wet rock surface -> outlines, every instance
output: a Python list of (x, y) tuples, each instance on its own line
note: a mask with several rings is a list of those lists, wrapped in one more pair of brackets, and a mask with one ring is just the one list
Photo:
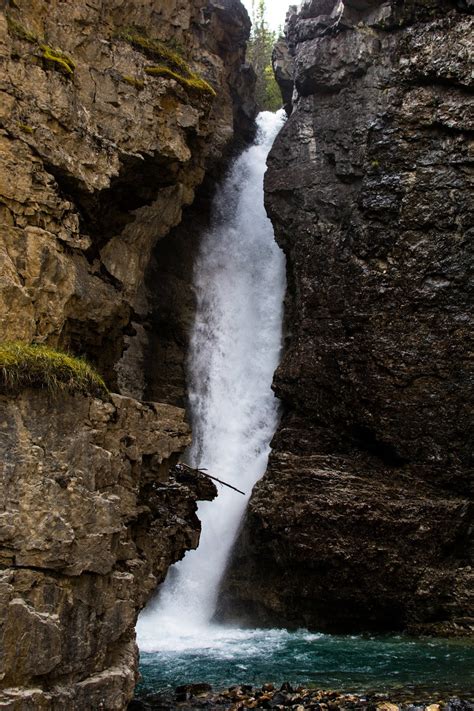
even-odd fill
[(207, 684), (196, 684), (177, 688), (174, 693), (149, 695), (134, 700), (129, 706), (129, 711), (173, 711), (177, 709), (188, 711), (205, 708), (210, 709), (220, 709), (228, 711), (242, 711), (246, 709), (291, 709), (298, 711), (309, 709), (316, 711), (351, 711), (357, 709), (361, 711), (474, 711), (474, 701), (455, 697), (442, 700), (435, 695), (430, 701), (426, 695), (421, 694), (416, 702), (408, 696), (398, 698), (379, 693), (372, 693), (364, 695), (350, 694), (343, 694), (333, 691), (318, 690), (301, 687), (294, 688), (288, 683), (284, 683), (279, 689), (270, 683), (258, 688), (250, 685), (234, 686), (221, 692), (215, 691)]
[(470, 141), (472, 137), (472, 98), (467, 59), (473, 48), (473, 18), (464, 2), (343, 2), (312, 0), (287, 18), (288, 59), (283, 61), (285, 80), (294, 71), (294, 97), (291, 116), (273, 147), (266, 179), (266, 202), (279, 242), (289, 259), (285, 354), (275, 377), (275, 390), (284, 406), (266, 477), (256, 486), (222, 591), (220, 604), (222, 619), (338, 631), (403, 629), (446, 634), (470, 634), (473, 628), (471, 509), (472, 365), (470, 361), (472, 234)]

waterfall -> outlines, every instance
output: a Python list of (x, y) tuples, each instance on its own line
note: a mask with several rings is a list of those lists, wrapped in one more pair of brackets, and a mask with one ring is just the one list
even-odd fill
[(246, 492), (245, 497), (226, 488), (221, 489), (216, 501), (200, 503), (198, 514), (203, 526), (198, 550), (188, 552), (183, 560), (172, 567), (157, 597), (141, 615), (137, 626), (138, 642), (142, 651), (178, 648), (209, 635), (220, 582), (253, 486), (265, 472), (272, 438), (278, 422), (278, 405), (271, 388), (273, 374), (278, 364), (281, 348), (282, 318), (285, 283), (285, 259), (274, 240), (273, 228), (264, 208), (263, 181), (268, 153), (284, 119), (284, 114), (264, 112), (258, 116), (258, 131), (255, 143), (238, 158), (214, 198), (211, 227), (203, 238), (195, 269), (194, 280), (197, 302), (197, 311), (191, 341), (188, 367), (191, 416), (194, 440), (187, 459), (193, 466), (206, 469), (212, 474)]

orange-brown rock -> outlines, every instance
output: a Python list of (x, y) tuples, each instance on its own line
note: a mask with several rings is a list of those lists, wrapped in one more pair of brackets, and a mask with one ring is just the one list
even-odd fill
[[(139, 327), (148, 310), (144, 278), (155, 243), (180, 222), (183, 207), (190, 204), (208, 168), (220, 160), (236, 136), (249, 132), (253, 117), (251, 72), (244, 66), (245, 44), (251, 23), (239, 0), (224, 3), (187, 0), (77, 3), (72, 0), (59, 3), (16, 1), (0, 12), (0, 193), (1, 227), (0, 338), (34, 340), (70, 348), (77, 354), (86, 354), (108, 378), (110, 384), (136, 397), (143, 395), (142, 350), (147, 346)], [(160, 54), (149, 50), (150, 41), (159, 41), (191, 71), (211, 84), (216, 96), (147, 70), (163, 62)], [(47, 59), (48, 51), (58, 58)]]
[(96, 366), (110, 388), (121, 393), (108, 402), (38, 390), (0, 398), (0, 560), (2, 564), (0, 606), (0, 706), (10, 709), (125, 709), (138, 676), (134, 627), (137, 615), (173, 563), (198, 544), (200, 528), (195, 512), (197, 498), (212, 498), (216, 490), (205, 480), (178, 481), (169, 470), (191, 439), (183, 410), (165, 405), (140, 402), (148, 385), (149, 296), (145, 280), (157, 244), (181, 219), (183, 208), (190, 205), (207, 172), (217, 170), (235, 144), (251, 133), (253, 124), (252, 73), (244, 63), (250, 20), (239, 0), (93, 0), (87, 1), (10, 0), (0, 7), (0, 339), (44, 343), (85, 357)]
[(145, 404), (113, 394), (109, 403), (79, 395), (52, 395), (40, 390), (31, 390), (14, 397), (0, 397), (0, 436), (2, 440), (0, 538), (0, 623), (1, 675), (0, 705), (5, 708), (111, 709), (123, 710), (134, 693), (138, 663), (134, 629), (138, 612), (165, 576), (169, 566), (199, 542), (200, 524), (196, 515), (196, 499), (213, 498), (216, 489), (206, 478), (189, 478), (181, 484), (169, 470), (190, 439), (189, 427), (184, 420), (184, 411), (168, 405)]

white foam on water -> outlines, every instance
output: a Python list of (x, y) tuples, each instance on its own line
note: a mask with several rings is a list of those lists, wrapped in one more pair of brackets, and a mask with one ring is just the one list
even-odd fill
[[(197, 303), (196, 317), (190, 345), (189, 386), (193, 442), (187, 461), (246, 492), (245, 497), (223, 487), (215, 501), (200, 503), (198, 513), (203, 527), (198, 550), (188, 552), (183, 560), (171, 568), (158, 596), (140, 616), (137, 628), (138, 643), (142, 651), (163, 651), (228, 647), (231, 640), (252, 643), (252, 632), (211, 624), (221, 579), (253, 486), (265, 472), (270, 450), (270, 442), (278, 423), (278, 403), (271, 389), (273, 375), (281, 356), (283, 303), (286, 284), (284, 255), (275, 242), (272, 224), (265, 213), (263, 183), (267, 157), (274, 140), (284, 121), (284, 113), (263, 112), (259, 116), (256, 142), (237, 159), (214, 199), (212, 226), (203, 238), (194, 274)], [(285, 631), (274, 631), (275, 639)]]

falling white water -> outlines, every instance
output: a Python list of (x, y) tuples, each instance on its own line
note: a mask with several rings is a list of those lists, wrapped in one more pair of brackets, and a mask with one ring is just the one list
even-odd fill
[(285, 288), (285, 257), (274, 241), (273, 228), (265, 212), (263, 186), (267, 155), (284, 119), (284, 114), (264, 112), (258, 116), (258, 133), (255, 143), (239, 157), (214, 199), (212, 227), (204, 237), (195, 269), (194, 280), (197, 298), (197, 313), (191, 341), (189, 368), (190, 401), (194, 441), (188, 457), (190, 463), (247, 492), (245, 497), (222, 486), (216, 501), (200, 503), (198, 514), (202, 522), (201, 542), (198, 549), (187, 553), (183, 561), (173, 566), (157, 598), (141, 615), (137, 627), (139, 646), (142, 651), (186, 648), (203, 644), (205, 639), (216, 638), (225, 631), (211, 624), (221, 579), (253, 486), (265, 472), (270, 448), (270, 442), (277, 426), (278, 406), (270, 385), (278, 363), (281, 347), (283, 301)]

